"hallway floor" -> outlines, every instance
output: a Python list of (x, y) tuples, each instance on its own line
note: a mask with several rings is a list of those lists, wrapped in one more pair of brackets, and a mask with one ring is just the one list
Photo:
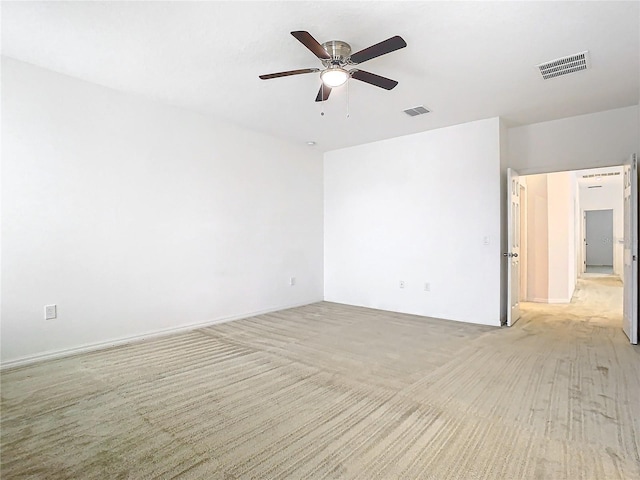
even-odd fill
[(535, 322), (538, 317), (541, 322), (544, 316), (548, 322), (553, 318), (560, 322), (574, 321), (584, 323), (588, 323), (622, 329), (623, 301), (623, 284), (619, 276), (594, 273), (586, 273), (578, 281), (571, 302), (567, 304), (550, 304), (526, 302), (521, 302), (522, 319), (531, 319)]
[(613, 266), (609, 265), (587, 265), (586, 268), (586, 273), (592, 273), (609, 274), (613, 274)]

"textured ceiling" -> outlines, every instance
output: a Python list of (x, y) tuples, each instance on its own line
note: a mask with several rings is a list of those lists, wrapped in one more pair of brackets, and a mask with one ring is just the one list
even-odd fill
[[(99, 84), (208, 113), (249, 128), (302, 143), (311, 140), (323, 151), (501, 115), (512, 126), (639, 104), (640, 15), (639, 2), (189, 2), (2, 2), (2, 54)], [(395, 90), (387, 91), (353, 80), (333, 93), (324, 105), (313, 102), (320, 83), (318, 73), (263, 81), (258, 74), (321, 66), (320, 62), (289, 33), (294, 30), (308, 30), (319, 41), (344, 40), (356, 51), (397, 34), (405, 38), (408, 47), (365, 63), (361, 68), (400, 81)], [(535, 66), (539, 63), (589, 49), (592, 69), (546, 81), (542, 80)], [(409, 118), (402, 110), (424, 103), (433, 113)]]

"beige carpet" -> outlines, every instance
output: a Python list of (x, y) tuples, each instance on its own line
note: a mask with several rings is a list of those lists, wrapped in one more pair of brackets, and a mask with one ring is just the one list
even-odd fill
[(621, 288), (619, 282), (594, 277), (580, 282), (572, 305), (524, 305), (524, 316), (514, 327), (499, 329), (325, 303), (321, 303), (122, 347), (2, 372), (1, 479), (144, 479), (148, 478), (257, 479), (640, 479), (640, 349), (631, 346), (621, 330)]

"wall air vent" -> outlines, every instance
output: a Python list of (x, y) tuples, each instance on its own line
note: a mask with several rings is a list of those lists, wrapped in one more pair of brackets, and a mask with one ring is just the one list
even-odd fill
[(405, 113), (410, 116), (416, 116), (428, 113), (430, 113), (430, 110), (421, 105), (404, 110), (404, 114)]
[(564, 57), (537, 65), (543, 78), (545, 80), (572, 73), (587, 69), (590, 65), (589, 62), (588, 51), (587, 51)]

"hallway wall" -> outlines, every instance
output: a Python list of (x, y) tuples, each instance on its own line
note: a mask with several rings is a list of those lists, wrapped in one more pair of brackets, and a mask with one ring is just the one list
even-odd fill
[(547, 179), (546, 175), (534, 175), (522, 177), (522, 181), (526, 182), (527, 190), (527, 219), (528, 223), (527, 254), (527, 301), (546, 302), (548, 298), (549, 259), (548, 254), (548, 220)]
[(549, 281), (548, 303), (569, 303), (574, 291), (576, 282), (575, 273), (575, 223), (574, 219), (575, 179), (573, 172), (560, 172), (547, 175), (548, 189), (548, 215)]
[(569, 171), (559, 173), (534, 175), (521, 177), (527, 188), (527, 300), (535, 302), (552, 303), (566, 303), (570, 301), (575, 289), (576, 281), (575, 205), (577, 191), (573, 174)]

